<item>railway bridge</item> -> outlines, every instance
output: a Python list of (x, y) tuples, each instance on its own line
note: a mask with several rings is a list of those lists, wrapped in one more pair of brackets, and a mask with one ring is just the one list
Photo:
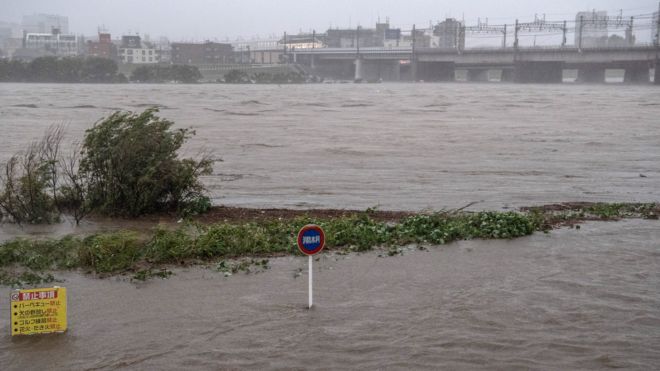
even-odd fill
[(656, 45), (609, 48), (545, 47), (452, 50), (433, 48), (394, 47), (390, 48), (324, 48), (291, 50), (287, 53), (289, 61), (307, 66), (314, 73), (327, 78), (375, 81), (454, 81), (456, 70), (466, 70), (468, 81), (488, 81), (489, 70), (501, 70), (501, 81), (510, 81), (520, 83), (562, 83), (563, 70), (568, 69), (578, 70), (577, 82), (594, 83), (605, 82), (605, 70), (616, 69), (624, 70), (624, 83), (650, 83), (651, 70), (655, 70), (654, 77), (655, 84), (660, 84), (660, 68), (654, 68), (659, 65), (660, 50)]

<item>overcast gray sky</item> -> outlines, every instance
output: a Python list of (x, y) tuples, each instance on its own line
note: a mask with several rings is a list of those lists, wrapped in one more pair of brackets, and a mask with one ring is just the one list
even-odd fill
[(0, 21), (20, 22), (24, 14), (41, 13), (68, 15), (70, 32), (78, 34), (93, 35), (99, 26), (103, 26), (115, 36), (128, 33), (148, 34), (152, 37), (165, 36), (174, 41), (198, 41), (241, 37), (248, 38), (258, 35), (281, 34), (285, 31), (294, 32), (312, 30), (324, 31), (330, 27), (343, 27), (360, 25), (367, 26), (373, 25), (378, 18), (389, 17), (393, 26), (407, 28), (415, 24), (422, 27), (445, 17), (465, 18), (468, 23), (476, 23), (477, 17), (488, 18), (491, 24), (513, 22), (516, 18), (531, 21), (536, 13), (541, 14), (545, 13), (548, 20), (574, 19), (576, 11), (596, 9), (609, 11), (614, 16), (621, 9), (628, 14), (648, 13), (658, 9), (658, 0), (482, 0), (447, 1), (443, 0), (261, 0), (241, 0), (237, 1), (219, 0), (0, 0)]

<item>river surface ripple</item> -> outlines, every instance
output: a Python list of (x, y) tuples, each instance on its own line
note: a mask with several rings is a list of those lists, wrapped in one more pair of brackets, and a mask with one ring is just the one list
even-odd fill
[[(657, 221), (626, 221), (615, 223), (587, 223), (580, 230), (564, 229), (509, 241), (467, 241), (421, 251), (414, 249), (396, 257), (379, 257), (377, 253), (342, 256), (324, 254), (315, 265), (315, 309), (305, 310), (307, 296), (306, 257), (273, 258), (270, 270), (257, 274), (224, 277), (221, 273), (199, 268), (177, 270), (173, 278), (136, 285), (125, 279), (96, 279), (73, 273), (59, 273), (69, 291), (69, 332), (63, 336), (9, 338), (8, 311), (0, 311), (0, 363), (2, 370), (51, 369), (59, 370), (168, 369), (176, 370), (235, 369), (432, 369), (565, 370), (622, 368), (636, 370), (655, 370), (660, 362), (660, 229)], [(0, 288), (0, 298), (9, 298), (9, 288)]]
[(205, 179), (216, 204), (255, 207), (317, 208), (365, 208), (377, 206), (383, 209), (412, 210), (454, 208), (476, 201), (475, 209), (496, 209), (568, 201), (656, 201), (660, 199), (660, 91), (656, 86), (590, 85), (438, 84), (360, 84), (273, 86), (191, 85), (112, 85), (0, 84), (0, 162), (27, 145), (53, 123), (68, 123), (69, 139), (80, 139), (96, 120), (118, 109), (138, 111), (159, 104), (163, 116), (176, 122), (178, 127), (193, 127), (198, 133), (184, 151), (193, 155), (203, 147), (211, 150), (224, 160), (215, 165), (215, 175)]

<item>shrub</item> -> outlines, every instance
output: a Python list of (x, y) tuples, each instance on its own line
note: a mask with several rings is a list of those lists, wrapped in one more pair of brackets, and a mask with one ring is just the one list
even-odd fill
[(198, 160), (188, 158), (179, 160), (177, 151), (195, 133), (189, 129), (172, 129), (173, 122), (156, 116), (157, 108), (150, 108), (139, 114), (128, 112), (117, 112), (87, 130), (83, 145), (79, 171), (88, 183), (88, 201), (94, 210), (106, 215), (117, 216), (134, 216), (163, 211), (181, 211), (187, 208), (197, 209), (205, 202), (200, 199), (205, 189), (199, 180), (199, 176), (211, 174), (213, 160), (206, 156)]
[(59, 214), (57, 202), (57, 185), (58, 179), (57, 162), (59, 147), (62, 136), (62, 128), (54, 126), (47, 130), (42, 140), (31, 144), (26, 150), (11, 157), (4, 167), (4, 173), (0, 177), (0, 219), (8, 219), (18, 224), (25, 223), (34, 224), (55, 222), (58, 218)]
[(227, 83), (239, 84), (242, 83), (249, 83), (250, 81), (249, 75), (246, 72), (238, 70), (232, 70), (225, 74), (224, 77), (224, 81)]

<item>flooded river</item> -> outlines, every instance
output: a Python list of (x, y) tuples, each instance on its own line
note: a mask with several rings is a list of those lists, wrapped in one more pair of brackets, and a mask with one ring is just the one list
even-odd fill
[[(177, 370), (239, 369), (425, 369), (570, 370), (621, 368), (633, 370), (655, 370), (660, 362), (660, 229), (657, 221), (628, 221), (613, 223), (589, 223), (579, 230), (565, 229), (510, 241), (467, 241), (422, 251), (413, 250), (396, 257), (379, 257), (377, 253), (343, 256), (324, 255), (315, 265), (315, 309), (306, 310), (306, 274), (296, 277), (296, 272), (306, 269), (306, 257), (271, 259), (271, 269), (259, 274), (240, 274), (225, 278), (221, 273), (202, 269), (177, 270), (173, 278), (136, 285), (124, 279), (94, 279), (75, 274), (61, 274), (69, 291), (69, 332), (63, 336), (9, 338), (8, 310), (0, 310), (0, 365), (3, 370), (49, 369), (58, 370), (172, 369)], [(6, 307), (10, 289), (0, 287), (0, 305)]]
[[(57, 273), (69, 290), (69, 332), (63, 336), (9, 338), (8, 288), (0, 287), (0, 370), (53, 369), (57, 370), (170, 369), (470, 369), (655, 369), (660, 362), (660, 222), (631, 220), (613, 223), (588, 223), (579, 230), (564, 229), (510, 241), (467, 241), (423, 251), (414, 248), (397, 257), (379, 257), (378, 253), (342, 256), (324, 255), (316, 265), (316, 309), (306, 310), (306, 259), (290, 257), (271, 259), (271, 269), (258, 274), (231, 276), (200, 268), (177, 270), (171, 279), (135, 284), (125, 278), (97, 279), (77, 273)], [(68, 124), (68, 140), (80, 139), (96, 120), (118, 109), (137, 110), (160, 104), (161, 114), (181, 127), (194, 127), (198, 134), (184, 149), (190, 155), (208, 147), (225, 161), (216, 164), (214, 175), (204, 179), (216, 204), (250, 207), (327, 208), (414, 210), (450, 208), (476, 202), (472, 209), (500, 209), (569, 201), (660, 201), (660, 88), (618, 85), (406, 84), (273, 86), (0, 84), (0, 162), (27, 145), (53, 123)], [(64, 225), (28, 230), (5, 225), (0, 228), (0, 239), (31, 233), (45, 237), (69, 232)], [(122, 226), (102, 221), (83, 230)]]
[(0, 84), (1, 161), (22, 148), (53, 123), (68, 123), (70, 137), (79, 139), (96, 120), (118, 109), (140, 111), (151, 105), (163, 105), (161, 114), (181, 127), (194, 127), (198, 134), (186, 149), (192, 155), (205, 146), (225, 161), (216, 164), (215, 175), (206, 179), (216, 204), (253, 207), (322, 208), (365, 208), (379, 206), (383, 209), (410, 210), (453, 208), (477, 201), (476, 209), (501, 208), (570, 201), (656, 201), (660, 199), (660, 89), (654, 86), (604, 85), (425, 84), (309, 85), (292, 86), (170, 85), (108, 85)]

